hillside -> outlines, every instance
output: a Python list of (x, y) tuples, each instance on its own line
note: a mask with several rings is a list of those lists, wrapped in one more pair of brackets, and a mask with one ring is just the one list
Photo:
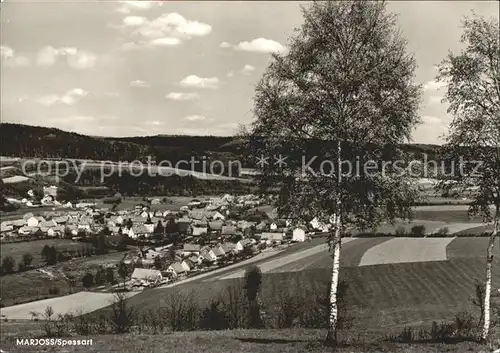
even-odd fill
[[(93, 137), (51, 128), (6, 123), (2, 123), (0, 133), (1, 143), (0, 148), (4, 156), (54, 158), (70, 158), (119, 161), (128, 160), (144, 160), (149, 156), (158, 161), (163, 160), (174, 162), (181, 160), (189, 160), (193, 157), (198, 158), (205, 157), (224, 161), (237, 159), (244, 155), (244, 140), (232, 137), (163, 135), (116, 138), (112, 137)], [(439, 146), (435, 145), (415, 144), (405, 144), (400, 147), (406, 153), (418, 157), (425, 153), (432, 159), (439, 150)], [(311, 152), (318, 146), (324, 146), (324, 141), (311, 142)]]
[(19, 157), (64, 158), (96, 159), (103, 160), (132, 160), (147, 155), (147, 147), (129, 142), (115, 141), (68, 132), (59, 129), (18, 124), (2, 123), (0, 131), (0, 148), (2, 155)]

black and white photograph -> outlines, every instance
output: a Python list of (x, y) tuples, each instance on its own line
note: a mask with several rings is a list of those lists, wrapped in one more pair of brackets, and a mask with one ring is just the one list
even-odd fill
[(0, 352), (119, 353), (328, 353), (416, 353), (455, 352), (500, 353), (500, 1), (369, 1), (234, 1), (1, 0), (0, 11)]

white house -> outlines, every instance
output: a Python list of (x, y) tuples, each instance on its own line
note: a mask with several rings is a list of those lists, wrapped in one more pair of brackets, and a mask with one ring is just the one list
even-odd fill
[(39, 222), (39, 220), (35, 217), (33, 216), (29, 218), (26, 221), (26, 225), (29, 227), (34, 227), (38, 226)]
[(193, 226), (192, 229), (192, 235), (195, 236), (201, 236), (203, 234), (207, 234), (208, 232), (208, 228), (206, 227), (201, 227)]
[(274, 243), (280, 243), (282, 242), (284, 237), (284, 233), (282, 232), (266, 232), (261, 234), (261, 239), (266, 240), (269, 244)]
[(213, 261), (215, 261), (219, 260), (222, 256), (223, 258), (224, 254), (219, 247), (215, 247), (211, 249), (210, 250), (208, 253), (210, 257), (211, 257)]
[(304, 242), (306, 239), (306, 232), (304, 228), (302, 227), (297, 227), (293, 230), (292, 235), (292, 241), (297, 242)]
[(181, 264), (182, 268), (183, 267), (186, 272), (190, 272), (194, 267), (194, 264), (190, 262), (192, 261), (188, 259), (185, 259)]
[(237, 252), (243, 251), (244, 249), (252, 246), (252, 244), (250, 240), (248, 239), (242, 239), (236, 243), (235, 250)]
[(175, 262), (168, 267), (167, 272), (171, 273), (174, 277), (177, 277), (186, 274), (186, 271), (182, 264), (178, 262)]
[(159, 270), (149, 269), (139, 268), (135, 268), (132, 274), (131, 278), (133, 279), (140, 280), (144, 280), (152, 282), (157, 282), (162, 280), (164, 278)]

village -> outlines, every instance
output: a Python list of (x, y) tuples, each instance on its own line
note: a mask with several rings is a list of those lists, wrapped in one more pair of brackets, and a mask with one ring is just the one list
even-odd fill
[[(119, 261), (115, 255), (112, 261), (99, 263), (101, 269), (118, 272), (123, 281), (113, 281), (105, 286), (101, 286), (96, 290), (115, 291), (140, 290), (165, 284), (234, 264), (263, 252), (274, 252), (295, 243), (307, 241), (311, 231), (326, 231), (329, 227), (314, 220), (309, 224), (292, 226), (292, 221), (277, 219), (271, 206), (271, 197), (263, 198), (252, 194), (238, 196), (226, 195), (201, 199), (193, 199), (178, 208), (167, 198), (143, 198), (142, 202), (129, 207), (130, 201), (126, 202), (119, 192), (112, 198), (112, 207), (100, 207), (95, 202), (57, 203), (57, 187), (45, 188), (43, 199), (38, 202), (31, 192), (27, 199), (19, 201), (33, 205), (58, 206), (49, 211), (36, 212), (36, 207), (18, 218), (2, 222), (0, 226), (2, 244), (36, 242), (46, 239), (66, 239), (75, 243), (90, 243), (97, 247), (101, 236), (105, 248), (123, 253)], [(65, 252), (60, 258), (71, 261), (80, 254)], [(82, 278), (83, 286), (89, 289), (86, 280)], [(102, 249), (90, 255), (105, 253)]]

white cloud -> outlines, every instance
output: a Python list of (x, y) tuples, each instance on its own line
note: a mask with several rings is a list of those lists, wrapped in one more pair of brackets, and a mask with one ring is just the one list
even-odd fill
[(82, 98), (88, 95), (90, 93), (80, 88), (74, 88), (68, 91), (62, 95), (51, 94), (37, 98), (37, 103), (47, 106), (51, 106), (55, 104), (62, 103), (68, 105), (72, 105), (78, 102)]
[(132, 28), (131, 34), (133, 38), (132, 42), (135, 44), (135, 47), (128, 43), (121, 48), (127, 50), (134, 49), (138, 47), (143, 47), (148, 45), (153, 46), (167, 46), (178, 45), (183, 40), (187, 40), (193, 37), (202, 37), (211, 33), (212, 27), (208, 24), (197, 21), (187, 19), (177, 13), (165, 13), (155, 19), (149, 20), (144, 17), (138, 16), (128, 16), (123, 19), (123, 26), (120, 28)]
[(234, 76), (234, 72), (233, 71), (229, 71), (231, 72), (228, 72), (227, 77), (233, 77)]
[(158, 1), (121, 1), (121, 6), (116, 9), (116, 11), (117, 11), (124, 14), (128, 14), (132, 12), (132, 11), (143, 10), (148, 10), (154, 7), (157, 7), (162, 6), (162, 3)]
[(68, 65), (73, 68), (81, 70), (86, 69), (92, 68), (96, 65), (97, 59), (96, 55), (92, 53), (78, 50), (78, 49), (73, 47), (69, 47), (55, 48), (51, 46), (46, 46), (39, 51), (37, 57), (37, 63), (39, 66), (43, 66), (47, 67), (52, 66), (57, 62), (60, 57), (64, 57)]
[(254, 67), (250, 65), (246, 64), (242, 70), (241, 71), (242, 73), (247, 75), (253, 72), (254, 70), (255, 72), (255, 67)]
[(182, 80), (180, 81), (180, 85), (184, 87), (188, 87), (203, 88), (215, 89), (218, 88), (219, 83), (219, 79), (216, 77), (206, 78), (202, 78), (195, 75), (189, 75)]
[(173, 92), (172, 92), (166, 95), (166, 99), (182, 101), (193, 100), (199, 98), (199, 95), (196, 93)]
[(164, 125), (164, 123), (156, 120), (154, 121), (149, 121), (149, 124), (157, 126)]
[(222, 42), (220, 45), (221, 48), (230, 48), (231, 46), (231, 44), (227, 42)]
[(431, 80), (431, 81), (426, 82), (423, 86), (424, 91), (439, 91), (441, 88), (446, 87), (446, 83), (441, 81), (439, 82), (435, 80)]
[(11, 47), (5, 46), (0, 46), (0, 57), (3, 59), (8, 59), (13, 57), (14, 55), (14, 51)]
[(130, 82), (130, 84), (131, 87), (144, 88), (148, 88), (150, 87), (149, 83), (146, 82), (141, 80), (137, 80)]
[(189, 115), (191, 116), (187, 116), (183, 119), (190, 121), (203, 121), (207, 119), (203, 116), (199, 115)]
[(16, 55), (14, 50), (11, 47), (7, 46), (0, 46), (0, 56), (2, 59), (2, 63), (4, 66), (11, 67), (26, 67), (30, 65), (30, 62), (28, 58), (24, 56)]
[(248, 42), (249, 41), (244, 41), (235, 46), (236, 51), (237, 50), (255, 52), (266, 53), (283, 52), (287, 49), (283, 45), (273, 40), (262, 38), (258, 38)]
[(128, 16), (123, 19), (123, 23), (125, 26), (129, 26), (133, 27), (140, 26), (146, 23), (147, 21), (148, 20), (144, 17), (140, 16)]
[(179, 45), (181, 43), (180, 39), (171, 37), (166, 37), (162, 38), (158, 38), (150, 41), (148, 45), (162, 47), (167, 47)]

